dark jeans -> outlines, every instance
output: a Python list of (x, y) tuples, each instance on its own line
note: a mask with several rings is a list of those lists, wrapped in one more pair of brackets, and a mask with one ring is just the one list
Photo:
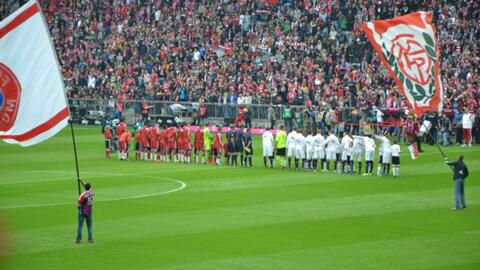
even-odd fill
[(429, 132), (429, 136), (428, 139), (429, 145), (433, 145), (436, 144), (437, 138), (437, 129), (435, 128), (431, 128)]
[(78, 241), (82, 240), (82, 229), (84, 221), (85, 220), (87, 225), (88, 233), (88, 240), (93, 240), (92, 215), (91, 213), (87, 215), (85, 215), (80, 209), (79, 211), (78, 222), (77, 235), (77, 239)]
[(458, 144), (462, 144), (463, 142), (463, 128), (461, 127), (456, 127), (456, 143)]
[(270, 120), (271, 125), (270, 123), (270, 129), (275, 129), (275, 124), (276, 120)]

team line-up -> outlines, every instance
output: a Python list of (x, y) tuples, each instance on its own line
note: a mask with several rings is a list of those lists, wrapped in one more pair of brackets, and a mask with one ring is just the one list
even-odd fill
[[(373, 175), (374, 161), (375, 152), (377, 148), (375, 140), (379, 141), (380, 145), (378, 149), (379, 155), (377, 170), (377, 176), (385, 176), (390, 174), (391, 164), (394, 177), (399, 177), (400, 161), (400, 147), (394, 138), (392, 142), (383, 134), (367, 136), (352, 136), (346, 131), (341, 139), (330, 131), (325, 136), (319, 131), (315, 134), (311, 132), (304, 134), (302, 130), (286, 132), (283, 125), (274, 135), (270, 129), (266, 129), (262, 135), (262, 149), (264, 166), (272, 168), (277, 167), (288, 169), (292, 168), (292, 158), (295, 170), (330, 172), (349, 174)], [(222, 165), (221, 159), (223, 153), (225, 165), (248, 167), (252, 167), (253, 141), (251, 129), (231, 126), (225, 135), (223, 141), (221, 128), (202, 125), (194, 132), (188, 123), (181, 123), (177, 126), (161, 127), (157, 124), (152, 126), (144, 125), (134, 134), (135, 142), (135, 159), (165, 162), (192, 163), (192, 154), (196, 163)], [(109, 159), (113, 143), (118, 141), (117, 153), (120, 160), (128, 160), (132, 135), (128, 130), (125, 123), (121, 121), (114, 130), (108, 124), (103, 130), (106, 148), (105, 155)], [(365, 170), (362, 174), (363, 162), (365, 162)], [(193, 144), (191, 138), (193, 132)]]

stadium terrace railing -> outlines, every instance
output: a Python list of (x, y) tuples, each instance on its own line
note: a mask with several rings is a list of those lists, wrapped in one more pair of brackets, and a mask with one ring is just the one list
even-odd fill
[[(148, 108), (148, 117), (153, 120), (162, 117), (178, 117), (191, 121), (197, 117), (202, 121), (218, 124), (222, 122), (232, 123), (238, 116), (240, 111), (247, 109), (250, 118), (254, 126), (266, 126), (270, 124), (270, 117), (273, 113), (277, 124), (284, 121), (283, 116), (284, 111), (288, 105), (242, 104), (208, 103), (188, 102), (146, 101)], [(142, 111), (143, 101), (139, 100), (126, 100), (120, 103), (112, 99), (69, 98), (69, 105), (72, 117), (75, 122), (88, 121), (101, 121), (114, 118), (123, 117), (128, 123), (134, 123), (143, 119)], [(345, 123), (352, 125), (358, 124), (364, 122), (374, 122), (368, 108), (361, 108), (341, 107), (337, 109), (337, 117), (336, 121), (340, 124)], [(331, 108), (329, 105), (316, 107), (314, 112), (310, 113), (311, 120), (306, 120), (305, 106), (291, 105), (294, 116), (293, 122), (296, 125), (305, 121), (320, 122), (322, 113), (326, 114)], [(388, 116), (398, 119), (404, 115), (404, 110), (385, 110), (384, 113)], [(200, 118), (200, 109), (203, 105), (206, 109), (206, 114)]]

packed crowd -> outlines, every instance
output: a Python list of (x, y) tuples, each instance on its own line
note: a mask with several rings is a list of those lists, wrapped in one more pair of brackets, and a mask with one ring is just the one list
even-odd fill
[[(304, 0), (233, 1), (127, 0), (85, 0), (81, 1), (52, 0), (41, 2), (62, 66), (69, 97), (83, 97), (99, 99), (135, 99), (232, 103), (289, 104), (303, 105), (308, 99), (315, 105), (362, 107), (374, 105), (383, 109), (403, 108), (405, 104), (388, 74), (381, 68), (379, 59), (374, 53), (360, 29), (361, 22), (392, 17), (420, 10), (428, 10), (433, 12), (442, 55), (442, 77), (446, 92), (446, 108), (478, 108), (479, 94), (480, 3), (474, 0), (452, 1), (380, 0), (330, 0), (326, 1)], [(22, 1), (8, 0), (0, 5), (0, 17), (4, 17)]]

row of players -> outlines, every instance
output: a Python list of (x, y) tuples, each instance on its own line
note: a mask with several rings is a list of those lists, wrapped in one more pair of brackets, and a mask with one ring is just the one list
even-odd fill
[[(301, 130), (289, 132), (288, 136), (282, 125), (276, 133), (275, 137), (268, 128), (262, 135), (263, 160), (265, 166), (275, 167), (275, 162), (282, 168), (291, 168), (293, 158), (296, 171), (299, 170), (300, 163), (303, 170), (321, 171), (328, 172), (333, 162), (333, 172), (346, 173), (355, 173), (354, 162), (357, 161), (358, 173), (362, 172), (363, 155), (365, 158), (365, 175), (372, 175), (376, 146), (374, 138), (380, 140), (379, 157), (377, 175), (389, 175), (390, 166), (392, 162), (394, 176), (399, 177), (400, 159), (400, 147), (394, 139), (393, 146), (384, 135), (368, 136), (351, 136), (346, 132), (340, 141), (331, 131), (325, 139), (321, 133), (304, 135)], [(238, 166), (238, 160), (240, 156), (240, 166), (252, 166), (253, 145), (250, 129), (237, 128), (231, 127), (226, 133), (226, 142), (223, 144), (220, 128), (212, 129), (206, 126), (201, 126), (194, 134), (193, 152), (196, 163), (214, 163), (221, 165), (220, 159), (223, 152), (227, 165)], [(135, 159), (140, 160), (157, 160), (167, 162), (172, 161), (186, 163), (191, 163), (192, 147), (190, 125), (182, 123), (179, 128), (173, 127), (161, 128), (157, 125), (150, 127), (146, 125), (139, 129), (135, 136)], [(128, 159), (128, 151), (132, 136), (123, 121), (116, 128), (115, 132), (118, 139), (120, 159)], [(112, 138), (112, 130), (107, 126), (104, 131), (106, 143), (106, 158), (110, 157), (110, 149)]]

